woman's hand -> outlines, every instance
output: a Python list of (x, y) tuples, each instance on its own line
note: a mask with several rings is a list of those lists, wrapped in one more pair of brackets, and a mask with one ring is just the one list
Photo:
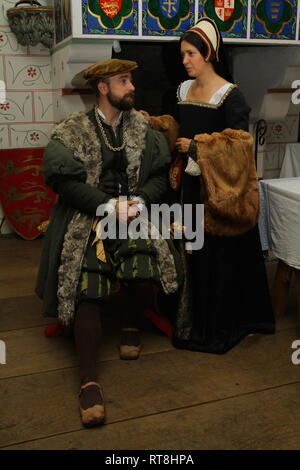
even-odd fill
[(150, 117), (149, 113), (143, 110), (139, 110), (140, 113), (149, 120), (150, 118)]
[(181, 153), (187, 153), (189, 149), (190, 145), (192, 139), (184, 138), (183, 137), (178, 139), (177, 140), (175, 144), (176, 149)]

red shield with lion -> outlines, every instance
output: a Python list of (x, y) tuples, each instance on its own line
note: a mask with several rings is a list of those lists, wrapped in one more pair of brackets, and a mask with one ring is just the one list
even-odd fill
[(14, 230), (23, 238), (29, 240), (37, 238), (40, 234), (38, 228), (41, 223), (49, 219), (51, 210), (57, 196), (45, 184), (42, 169), (42, 161), (44, 149), (15, 149), (1, 151), (0, 168), (0, 197), (2, 208), (7, 220)]

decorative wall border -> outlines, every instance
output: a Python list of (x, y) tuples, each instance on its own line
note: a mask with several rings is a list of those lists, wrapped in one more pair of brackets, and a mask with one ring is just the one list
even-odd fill
[[(248, 23), (248, 0), (219, 0), (214, 2), (210, 0), (198, 0), (199, 6), (199, 16), (207, 16), (213, 19), (217, 24), (222, 34), (223, 38), (242, 38), (247, 39)], [(216, 3), (220, 3), (221, 7), (217, 8)], [(227, 1), (228, 8), (223, 7)]]
[[(272, 0), (251, 0), (251, 15), (250, 38), (253, 39), (264, 39), (279, 40), (283, 39), (288, 40), (296, 40), (297, 38), (296, 32), (297, 20), (297, 14), (300, 6), (298, 0), (276, 0), (276, 2)], [(274, 6), (276, 3), (276, 9)]]
[[(162, 6), (163, 3), (174, 4), (176, 9), (182, 0), (133, 0), (135, 20), (134, 27), (129, 33), (123, 27), (105, 29), (102, 24), (99, 30), (95, 29), (91, 32), (83, 23), (84, 19), (82, 11), (82, 3), (86, 4), (88, 0), (72, 0), (72, 23), (73, 29), (72, 38), (99, 39), (153, 40), (168, 41), (177, 40), (184, 28), (176, 27), (165, 32), (154, 28), (145, 27), (146, 5), (152, 3)], [(282, 33), (279, 37), (268, 35), (260, 35), (260, 33), (255, 33), (255, 26), (253, 23), (253, 14), (258, 3), (265, 2), (271, 2), (271, 0), (230, 0), (233, 2), (239, 2), (242, 6), (243, 11), (241, 20), (232, 25), (228, 30), (224, 29), (222, 33), (225, 42), (233, 43), (266, 44), (274, 44), (274, 39), (276, 39), (276, 44), (290, 44), (299, 45), (300, 41), (299, 22), (300, 0), (278, 0), (278, 3), (291, 3), (293, 8), (294, 16), (291, 34)], [(190, 20), (196, 22), (198, 18), (204, 14), (210, 3), (210, 9), (212, 9), (211, 5), (215, 2), (224, 0), (185, 0), (190, 2)], [(115, 2), (120, 2), (120, 0), (115, 0)]]
[[(181, 36), (183, 32), (192, 27), (195, 23), (195, 0), (142, 0), (142, 32), (143, 38), (156, 36), (175, 37)], [(160, 6), (164, 9), (168, 16), (163, 15)]]
[[(130, 36), (138, 36), (138, 14), (139, 6), (137, 0), (122, 0), (123, 4), (119, 1), (115, 0), (114, 4), (118, 4), (122, 6), (117, 14), (113, 17), (105, 15), (99, 6), (99, 1), (95, 0), (93, 6), (93, 10), (90, 10), (89, 5), (89, 0), (81, 0), (82, 22), (82, 31), (84, 35), (91, 34), (112, 36), (113, 35), (119, 36), (123, 35)], [(103, 1), (103, 8), (107, 4), (107, 13), (113, 2), (111, 0), (108, 2)]]

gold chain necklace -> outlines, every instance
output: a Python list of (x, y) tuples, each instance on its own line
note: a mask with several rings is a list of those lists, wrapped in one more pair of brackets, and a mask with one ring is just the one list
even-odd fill
[(95, 105), (95, 114), (96, 120), (100, 130), (106, 146), (111, 150), (114, 152), (117, 152), (123, 150), (125, 147), (127, 142), (126, 138), (126, 134), (125, 127), (123, 124), (123, 142), (121, 146), (119, 147), (114, 147), (109, 143), (108, 138), (102, 124), (101, 120), (99, 116), (99, 113)]

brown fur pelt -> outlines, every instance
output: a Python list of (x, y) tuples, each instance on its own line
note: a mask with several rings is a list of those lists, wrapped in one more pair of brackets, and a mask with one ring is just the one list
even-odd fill
[(253, 138), (249, 133), (242, 130), (227, 129), (218, 133), (196, 135), (194, 139), (197, 146), (197, 161), (201, 170), (201, 182), (202, 200), (205, 205), (204, 225), (206, 231), (219, 236), (236, 236), (245, 233), (255, 226), (258, 220), (259, 212), (259, 190), (253, 151)]
[(163, 134), (167, 141), (169, 148), (172, 153), (173, 149), (174, 151), (175, 143), (179, 135), (179, 125), (175, 119), (170, 115), (164, 115), (160, 116), (150, 116), (149, 118), (150, 126), (155, 130), (159, 131)]

